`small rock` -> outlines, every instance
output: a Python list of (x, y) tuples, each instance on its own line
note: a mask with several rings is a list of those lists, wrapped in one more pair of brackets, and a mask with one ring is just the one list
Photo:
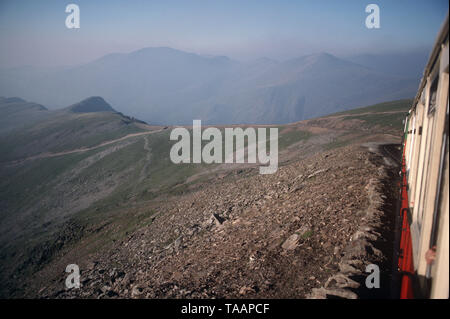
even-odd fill
[(242, 286), (239, 292), (240, 295), (245, 295), (249, 293), (253, 293), (256, 291), (252, 288), (247, 286), (243, 286), (243, 288)]
[(132, 289), (131, 296), (134, 298), (138, 297), (143, 294), (143, 288), (139, 286), (134, 286)]
[(106, 285), (102, 287), (101, 290), (104, 294), (105, 293), (111, 290), (111, 287)]
[(282, 248), (285, 250), (293, 250), (298, 246), (298, 242), (300, 238), (300, 236), (296, 233), (294, 234), (293, 234), (282, 244)]
[(175, 251), (178, 251), (180, 249), (181, 243), (181, 236), (177, 238), (174, 243), (174, 247)]
[(213, 213), (212, 217), (213, 217), (215, 222), (217, 226), (221, 226), (225, 220), (224, 218), (219, 215), (215, 213)]

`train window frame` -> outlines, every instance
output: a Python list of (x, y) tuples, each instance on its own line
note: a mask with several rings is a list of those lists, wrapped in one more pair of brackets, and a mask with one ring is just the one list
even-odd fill
[[(429, 116), (435, 112), (438, 103), (437, 99), (438, 99), (439, 77), (438, 63), (435, 63), (433, 70), (431, 73), (430, 79), (432, 79), (431, 84), (429, 88), (428, 109), (428, 116)], [(433, 93), (434, 95), (434, 101), (433, 98)]]
[[(420, 96), (420, 100), (419, 98), (421, 104), (424, 105), (426, 104), (426, 92), (425, 88), (423, 88)], [(417, 103), (416, 106), (417, 108)]]
[(433, 133), (435, 129), (436, 123), (435, 113), (434, 110), (432, 112), (428, 112), (428, 125), (426, 134), (425, 139), (425, 147), (424, 151), (426, 155), (425, 155), (424, 159), (422, 175), (422, 181), (420, 191), (422, 195), (421, 195), (419, 199), (417, 219), (417, 225), (419, 234), (421, 234), (423, 226), (425, 216), (426, 204), (426, 200), (428, 192), (429, 184), (432, 182), (429, 178), (430, 171), (431, 167), (431, 151), (435, 142), (435, 137)]

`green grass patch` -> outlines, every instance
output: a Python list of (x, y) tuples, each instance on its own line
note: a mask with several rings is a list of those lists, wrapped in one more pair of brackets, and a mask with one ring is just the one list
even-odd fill
[(307, 141), (313, 134), (307, 131), (298, 130), (294, 129), (289, 131), (285, 133), (283, 133), (283, 128), (279, 128), (279, 137), (278, 144), (279, 150), (285, 149), (286, 148), (291, 145), (301, 141)]
[(358, 115), (345, 117), (345, 119), (351, 120), (354, 119), (363, 120), (367, 126), (367, 127), (371, 128), (376, 126), (393, 128), (394, 129), (402, 129), (403, 125), (403, 121), (406, 117), (406, 113), (379, 114), (375, 113), (373, 114)]
[(391, 101), (377, 104), (364, 107), (358, 108), (353, 109), (328, 115), (329, 116), (344, 115), (348, 115), (366, 113), (373, 113), (403, 111), (407, 112), (411, 107), (413, 100), (411, 99), (403, 99), (401, 100)]
[(304, 239), (310, 238), (313, 234), (313, 232), (314, 231), (310, 230), (308, 231), (307, 231), (301, 235), (301, 238)]

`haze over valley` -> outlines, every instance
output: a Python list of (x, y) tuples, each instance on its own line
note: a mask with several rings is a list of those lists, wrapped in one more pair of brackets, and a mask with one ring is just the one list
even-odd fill
[[(409, 55), (413, 61), (405, 59), (405, 55), (354, 56), (346, 60), (327, 53), (312, 54), (281, 62), (266, 58), (257, 59), (250, 62), (239, 62), (224, 56), (204, 56), (164, 47), (154, 48), (146, 48), (126, 54), (109, 54), (90, 63), (74, 67), (44, 69), (29, 67), (5, 69), (0, 72), (0, 96), (19, 96), (54, 108), (66, 106), (93, 95), (100, 95), (123, 112), (152, 124), (167, 125), (179, 124), (188, 125), (195, 119), (200, 119), (207, 124), (276, 124), (294, 122), (348, 109), (354, 107), (414, 96), (420, 77), (420, 72), (427, 58), (427, 52), (414, 52)], [(413, 64), (413, 69), (407, 68)]]

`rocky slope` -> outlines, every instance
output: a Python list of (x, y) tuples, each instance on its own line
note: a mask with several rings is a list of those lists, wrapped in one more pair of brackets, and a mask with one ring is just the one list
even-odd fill
[[(248, 176), (245, 170), (227, 180), (218, 180), (198, 191), (158, 205), (150, 223), (108, 249), (78, 261), (75, 254), (70, 254), (39, 274), (46, 278), (51, 270), (60, 269), (54, 274), (54, 280), (41, 285), (38, 296), (54, 298), (107, 298), (111, 297), (128, 298), (322, 298), (332, 295), (349, 298), (356, 297), (363, 279), (343, 277), (342, 272), (360, 277), (367, 263), (378, 263), (383, 271), (390, 272), (389, 252), (380, 250), (379, 237), (390, 224), (380, 220), (392, 220), (393, 215), (382, 209), (386, 196), (381, 194), (383, 184), (395, 171), (395, 166), (387, 165), (379, 151), (375, 153), (360, 144), (317, 154), (303, 161), (296, 161), (280, 168), (276, 174), (268, 176)], [(65, 274), (63, 264), (70, 260), (80, 264), (82, 288), (69, 290), (64, 288)], [(351, 287), (354, 291), (342, 291), (341, 287)]]

